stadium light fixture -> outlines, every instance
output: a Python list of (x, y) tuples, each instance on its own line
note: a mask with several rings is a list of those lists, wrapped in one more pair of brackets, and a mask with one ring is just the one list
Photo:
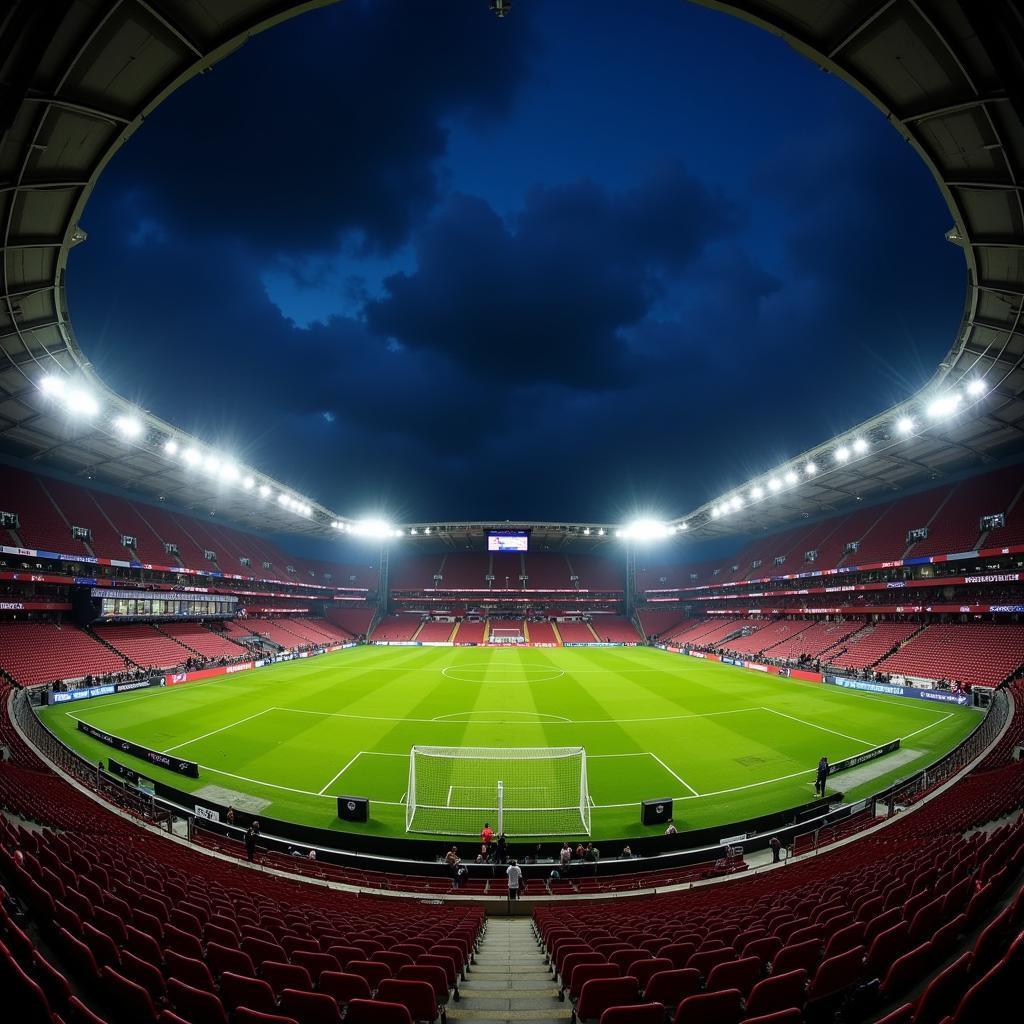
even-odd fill
[(859, 455), (863, 455), (868, 449), (868, 442), (863, 438), (858, 437), (853, 441), (852, 446), (854, 452)]
[(761, 499), (764, 495), (764, 489), (759, 485), (757, 485), (752, 488), (751, 493), (751, 499), (756, 500)]
[(203, 468), (207, 473), (214, 474), (221, 468), (221, 461), (219, 457), (211, 453), (206, 456), (203, 461)]
[(900, 417), (896, 424), (896, 428), (899, 433), (905, 436), (913, 432), (915, 424), (913, 418), (907, 415)]
[(835, 460), (841, 463), (845, 463), (850, 457), (850, 450), (846, 446), (842, 446), (835, 451)]
[(70, 412), (90, 417), (96, 415), (99, 411), (99, 405), (96, 399), (88, 392), (80, 388), (72, 388), (67, 391), (65, 402), (66, 406)]
[(808, 462), (804, 468), (805, 473), (809, 476), (813, 476), (817, 473), (818, 469), (817, 465), (813, 462)]
[(650, 519), (638, 519), (624, 529), (616, 531), (616, 536), (623, 537), (630, 540), (647, 541), (662, 539), (669, 535), (670, 529), (662, 522)]
[(259, 488), (259, 493), (261, 497), (265, 498), (269, 497), (271, 492), (271, 488), (266, 484), (262, 484)]
[(935, 399), (930, 403), (927, 409), (928, 414), (931, 418), (938, 419), (951, 415), (956, 412), (962, 400), (962, 396), (959, 393), (953, 392)]
[(719, 506), (714, 506), (711, 511), (712, 518), (716, 519), (720, 517), (721, 513)]
[(778, 492), (782, 487), (782, 481), (776, 477), (769, 480), (768, 485), (772, 492)]
[(45, 394), (56, 397), (63, 397), (66, 391), (66, 384), (62, 377), (47, 375), (42, 378), (40, 382), (40, 388)]
[(242, 481), (242, 485), (245, 490), (252, 490), (255, 485), (255, 480), (251, 475), (247, 475)]
[(688, 524), (685, 522), (679, 523), (677, 528), (680, 532), (688, 530)]
[(605, 529), (603, 528), (599, 528), (598, 533), (599, 536), (604, 536), (605, 534)]
[(428, 527), (426, 527), (424, 531), (427, 536), (431, 533), (431, 529), (428, 525)]
[(785, 475), (784, 479), (786, 484), (792, 486), (796, 484), (798, 480), (796, 472), (790, 469)]
[(591, 531), (589, 527), (585, 527), (583, 531), (584, 535), (585, 535), (589, 536)]
[(222, 473), (225, 479), (232, 482), (237, 481), (240, 476), (240, 472), (238, 468), (234, 463), (229, 461), (223, 464), (222, 469)]
[(194, 448), (188, 448), (183, 455), (183, 459), (189, 466), (196, 466), (202, 461), (202, 457), (198, 450)]
[(973, 397), (977, 397), (983, 394), (987, 388), (984, 380), (980, 378), (975, 378), (968, 383), (967, 388), (968, 394)]
[(743, 502), (741, 498), (737, 495), (730, 500), (730, 506), (732, 510), (740, 510), (743, 506)]
[(410, 529), (410, 534), (416, 536), (414, 535), (418, 535), (418, 529), (414, 527)]
[(379, 518), (370, 518), (351, 524), (351, 531), (357, 535), (375, 539), (383, 539), (395, 535), (395, 529), (384, 520)]
[(129, 415), (119, 415), (113, 419), (113, 426), (116, 431), (126, 438), (134, 438), (140, 436), (143, 430), (142, 424), (136, 417)]
[(173, 439), (169, 439), (164, 446), (164, 451), (167, 456), (172, 457), (178, 453), (179, 449), (177, 442)]

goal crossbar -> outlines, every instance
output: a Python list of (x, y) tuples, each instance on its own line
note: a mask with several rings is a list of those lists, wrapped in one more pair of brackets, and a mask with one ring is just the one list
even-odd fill
[(510, 836), (561, 836), (590, 834), (591, 805), (587, 786), (586, 753), (584, 747), (460, 747), (416, 745), (410, 751), (409, 778), (406, 802), (406, 831), (453, 836), (476, 836), (486, 822), (499, 834)]

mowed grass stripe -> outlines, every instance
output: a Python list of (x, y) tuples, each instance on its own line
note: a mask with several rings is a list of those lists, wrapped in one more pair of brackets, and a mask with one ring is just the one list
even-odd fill
[[(70, 713), (109, 731), (157, 749), (171, 749), (204, 765), (198, 781), (147, 768), (143, 770), (180, 789), (195, 789), (212, 782), (270, 800), (266, 814), (336, 829), (335, 795), (365, 795), (373, 801), (370, 833), (403, 835), (409, 748), (415, 744), (459, 746), (585, 746), (588, 754), (595, 837), (640, 835), (639, 800), (670, 796), (681, 799), (678, 816), (684, 828), (723, 824), (809, 800), (815, 761), (823, 753), (834, 760), (904, 734), (920, 758), (889, 774), (904, 776), (954, 745), (977, 723), (977, 712), (910, 700), (888, 699), (756, 673), (645, 649), (361, 648), (315, 659), (301, 660), (209, 682), (75, 704)], [(106, 757), (111, 750), (78, 732), (66, 704), (43, 711), (48, 724), (90, 758)], [(851, 792), (853, 799), (883, 785), (884, 776)], [(702, 795), (695, 798), (671, 773)]]

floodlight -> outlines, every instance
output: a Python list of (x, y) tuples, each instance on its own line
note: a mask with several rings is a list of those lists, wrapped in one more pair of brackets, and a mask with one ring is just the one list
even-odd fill
[(968, 383), (967, 388), (968, 394), (972, 396), (980, 396), (986, 389), (986, 385), (983, 379), (979, 378), (975, 378)]
[(429, 526), (424, 529), (425, 534), (429, 535), (431, 533), (431, 529)]
[(649, 519), (641, 519), (635, 521), (624, 530), (616, 530), (616, 536), (643, 541), (661, 539), (668, 535), (669, 529), (664, 523)]
[(250, 474), (244, 478), (242, 484), (243, 488), (247, 490), (253, 489), (255, 482), (254, 478)]
[(282, 492), (278, 497), (278, 501), (282, 506), (287, 507), (290, 502), (289, 496)]
[(142, 432), (143, 428), (141, 422), (133, 416), (125, 415), (118, 415), (113, 421), (113, 426), (117, 432), (128, 438), (138, 437)]
[(99, 405), (95, 398), (85, 390), (78, 388), (72, 388), (67, 392), (66, 405), (69, 411), (86, 416), (95, 416), (99, 411)]
[(959, 406), (962, 400), (960, 394), (954, 392), (935, 399), (929, 405), (927, 411), (929, 416), (933, 418), (941, 418), (953, 414)]
[(721, 514), (721, 510), (718, 506), (714, 506), (711, 511), (712, 518), (719, 518)]
[(812, 476), (816, 474), (818, 469), (817, 465), (813, 462), (809, 462), (805, 467), (805, 472), (808, 476)]
[(394, 535), (394, 530), (385, 520), (377, 518), (371, 518), (354, 523), (351, 527), (352, 531), (358, 535), (381, 539)]
[(177, 442), (173, 439), (169, 439), (164, 446), (164, 452), (169, 456), (173, 456), (178, 453), (179, 447)]
[(850, 456), (850, 452), (848, 448), (844, 446), (842, 446), (836, 450), (835, 455), (836, 460), (841, 463), (847, 461)]
[(221, 466), (221, 459), (212, 453), (205, 457), (203, 464), (205, 471), (212, 474), (217, 472)]
[(261, 497), (265, 498), (269, 496), (271, 492), (271, 488), (266, 484), (262, 484), (259, 488), (259, 493)]
[(224, 478), (230, 481), (234, 481), (238, 479), (240, 475), (238, 467), (233, 462), (227, 462), (223, 464), (222, 471)]
[(777, 477), (769, 480), (768, 485), (771, 491), (778, 492), (782, 487), (782, 481)]
[(584, 535), (588, 535), (589, 537), (590, 532), (591, 532), (589, 527), (585, 527), (583, 531)]
[(738, 510), (743, 507), (743, 503), (741, 498), (738, 495), (733, 497), (730, 501), (730, 508), (733, 510)]
[(785, 482), (789, 485), (795, 485), (797, 482), (797, 475), (794, 470), (789, 470), (785, 475)]
[(896, 429), (900, 434), (907, 435), (913, 431), (915, 425), (913, 419), (909, 416), (903, 416), (896, 422)]
[(684, 531), (688, 529), (688, 523), (684, 522), (678, 525), (677, 529), (680, 531)]
[(184, 452), (183, 458), (186, 463), (192, 466), (198, 465), (202, 460), (201, 454), (194, 448), (190, 448)]
[(603, 528), (599, 528), (598, 533), (599, 536), (604, 536), (605, 534), (605, 529)]
[(868, 448), (868, 444), (866, 440), (858, 437), (853, 442), (852, 446), (855, 453), (860, 454), (864, 454)]
[(62, 397), (66, 389), (65, 380), (61, 377), (47, 375), (42, 378), (40, 382), (40, 387), (43, 392), (52, 396)]
[(758, 485), (751, 489), (751, 500), (758, 500), (764, 496), (764, 488)]
[(410, 529), (410, 534), (413, 535), (418, 535), (418, 529), (414, 527)]

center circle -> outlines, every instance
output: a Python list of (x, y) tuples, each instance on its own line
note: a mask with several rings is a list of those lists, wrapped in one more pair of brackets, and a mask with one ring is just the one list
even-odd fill
[(506, 683), (515, 684), (549, 682), (565, 676), (565, 671), (548, 666), (476, 665), (447, 666), (441, 671), (444, 676), (455, 681), (480, 684), (495, 683)]

